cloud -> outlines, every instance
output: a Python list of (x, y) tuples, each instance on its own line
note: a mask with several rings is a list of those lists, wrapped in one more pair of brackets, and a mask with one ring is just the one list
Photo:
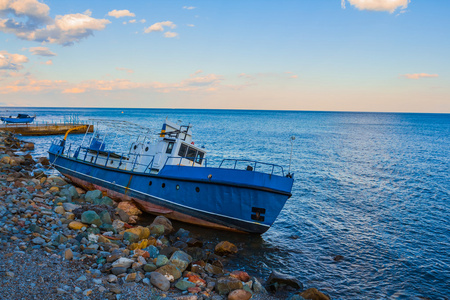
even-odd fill
[(166, 32), (165, 31), (164, 36), (167, 38), (173, 38), (178, 36), (178, 33), (172, 32), (168, 32), (170, 31)]
[(146, 23), (146, 20), (144, 19), (142, 19), (138, 22), (142, 23)]
[(60, 90), (66, 86), (68, 82), (60, 80), (38, 80), (27, 74), (25, 74), (19, 79), (1, 86), (0, 87), (0, 94), (6, 94), (22, 92), (42, 92), (56, 90)]
[(346, 2), (360, 10), (384, 11), (388, 11), (388, 12), (392, 13), (399, 8), (403, 10), (407, 8), (411, 0), (341, 0), (341, 6), (344, 10), (346, 7)]
[(49, 60), (43, 63), (42, 64), (48, 65), (52, 65), (53, 64), (52, 60)]
[(56, 53), (50, 51), (48, 47), (32, 47), (28, 49), (33, 55), (44, 56), (56, 56)]
[(406, 74), (400, 76), (407, 78), (408, 79), (412, 79), (429, 78), (436, 78), (440, 75), (436, 74), (419, 73), (416, 73), (412, 74)]
[(133, 71), (135, 70), (125, 68), (117, 67), (116, 66), (116, 70), (120, 71), (124, 71), (130, 74), (135, 72)]
[(190, 10), (192, 10), (196, 8), (192, 6), (191, 6), (183, 6), (183, 9)]
[(176, 28), (176, 26), (173, 22), (169, 21), (166, 21), (162, 22), (158, 22), (146, 28), (145, 28), (144, 32), (147, 33), (153, 32), (156, 31), (164, 31), (164, 27), (167, 27), (172, 29)]
[(0, 31), (16, 35), (19, 38), (25, 40), (58, 44), (68, 46), (80, 41), (82, 39), (92, 35), (94, 31), (103, 30), (110, 21), (105, 19), (96, 19), (91, 17), (90, 9), (82, 13), (62, 15), (58, 15), (53, 19), (49, 17), (49, 7), (46, 5), (35, 0), (24, 0), (20, 1), (14, 0), (0, 0), (0, 16), (10, 16), (5, 19), (0, 18)]
[(195, 27), (195, 25), (193, 24), (187, 24), (188, 27)]
[(137, 20), (133, 19), (128, 22), (130, 23), (136, 23), (136, 21)]
[(26, 56), (19, 54), (11, 54), (5, 51), (0, 51), (0, 70), (19, 70), (23, 68), (22, 64), (28, 62), (28, 58)]
[(109, 12), (108, 11), (108, 16), (111, 16), (116, 18), (127, 17), (135, 17), (135, 14), (130, 12), (129, 10), (113, 10)]

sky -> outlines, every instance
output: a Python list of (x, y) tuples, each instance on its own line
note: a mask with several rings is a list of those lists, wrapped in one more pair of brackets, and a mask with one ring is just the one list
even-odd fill
[(450, 0), (323, 0), (310, 1), (288, 0), (248, 0), (242, 1), (204, 0), (117, 1), (89, 0), (66, 1), (48, 0), (0, 0), (0, 106), (61, 107), (109, 107), (294, 110), (408, 112), (450, 113)]

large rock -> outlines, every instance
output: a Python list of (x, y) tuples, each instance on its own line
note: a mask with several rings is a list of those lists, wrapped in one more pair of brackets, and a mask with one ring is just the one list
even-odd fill
[(294, 277), (289, 275), (284, 274), (273, 270), (266, 283), (266, 285), (271, 288), (270, 289), (274, 290), (278, 290), (286, 286), (289, 286), (295, 289), (303, 289), (303, 286), (301, 282)]
[(146, 239), (150, 236), (150, 230), (146, 227), (140, 226), (139, 226), (125, 230), (125, 232), (129, 232), (135, 234), (139, 237), (139, 240)]
[(118, 208), (124, 211), (127, 215), (132, 216), (137, 216), (141, 214), (142, 214), (142, 212), (133, 202), (129, 201), (123, 201), (118, 204)]
[(75, 230), (79, 230), (83, 228), (83, 227), (87, 227), (87, 225), (77, 221), (73, 221), (68, 224), (69, 229)]
[(101, 226), (102, 224), (102, 222), (98, 214), (94, 211), (84, 211), (81, 216), (81, 220), (83, 223), (90, 224), (94, 224), (97, 226)]
[(134, 263), (134, 260), (123, 257), (120, 258), (116, 260), (116, 261), (112, 263), (112, 267), (120, 267), (127, 268), (131, 267), (132, 263)]
[(168, 291), (170, 287), (170, 281), (162, 274), (158, 272), (152, 272), (150, 276), (150, 281), (152, 285), (163, 291)]
[(306, 290), (299, 294), (302, 297), (307, 300), (330, 300), (330, 297), (317, 290), (316, 288), (310, 288)]
[(238, 289), (229, 293), (228, 298), (228, 300), (248, 300), (252, 297), (252, 293), (242, 289)]
[(72, 212), (72, 211), (77, 209), (81, 207), (82, 206), (75, 204), (66, 202), (62, 204), (63, 207), (66, 212)]
[(167, 235), (173, 231), (173, 227), (171, 221), (167, 218), (163, 216), (157, 216), (152, 223), (152, 225), (162, 225), (164, 228), (164, 235)]
[(102, 192), (99, 190), (94, 190), (92, 191), (88, 191), (85, 195), (85, 201), (91, 203), (93, 203), (95, 199), (100, 199), (102, 196)]
[(176, 266), (169, 264), (167, 264), (157, 269), (155, 272), (157, 272), (163, 275), (171, 282), (173, 282), (181, 277), (182, 273), (181, 272)]
[(111, 217), (108, 211), (107, 210), (103, 210), (105, 211), (102, 211), (98, 214), (103, 224), (112, 224), (112, 222)]
[(110, 198), (106, 196), (103, 197), (99, 199), (94, 199), (93, 203), (97, 205), (101, 205), (112, 206), (114, 203), (114, 201)]
[(250, 280), (250, 276), (246, 272), (242, 271), (234, 271), (230, 273), (230, 276), (234, 277), (244, 282), (248, 282)]
[(74, 186), (70, 186), (70, 187), (66, 189), (62, 189), (60, 192), (60, 196), (65, 196), (68, 200), (69, 202), (73, 200), (71, 199), (77, 198), (79, 197), (78, 193), (75, 187)]
[(195, 283), (182, 279), (180, 279), (175, 285), (175, 287), (183, 291), (187, 290), (188, 288), (195, 287), (196, 285)]
[(223, 241), (221, 242), (215, 246), (215, 248), (214, 252), (219, 255), (225, 255), (234, 254), (238, 252), (238, 251), (237, 247), (233, 244), (227, 241)]
[(186, 253), (182, 251), (177, 251), (173, 253), (170, 259), (170, 262), (174, 265), (182, 272), (185, 270), (192, 261), (192, 257), (190, 256)]
[(62, 177), (52, 175), (47, 178), (47, 181), (51, 183), (54, 183), (59, 186), (63, 186), (67, 185), (67, 182), (61, 178)]
[(224, 295), (229, 293), (234, 290), (241, 289), (243, 288), (243, 285), (241, 281), (233, 277), (222, 277), (217, 280), (215, 288), (217, 292), (221, 295)]

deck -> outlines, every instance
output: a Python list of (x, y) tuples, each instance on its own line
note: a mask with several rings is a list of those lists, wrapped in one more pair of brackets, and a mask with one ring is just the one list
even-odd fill
[(82, 128), (71, 131), (71, 134), (85, 134), (87, 129), (91, 134), (94, 130), (94, 125), (89, 124), (77, 123), (78, 124), (70, 123), (42, 123), (40, 124), (32, 123), (29, 124), (0, 124), (0, 131), (7, 131), (12, 132), (15, 134), (19, 134), (23, 136), (35, 136), (54, 135), (58, 135), (65, 134), (67, 130), (80, 126), (84, 126)]

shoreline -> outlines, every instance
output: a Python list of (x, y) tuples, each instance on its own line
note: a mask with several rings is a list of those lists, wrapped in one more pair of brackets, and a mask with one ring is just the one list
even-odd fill
[(273, 271), (264, 287), (259, 276), (251, 276), (243, 270), (227, 270), (227, 261), (235, 259), (238, 248), (227, 240), (216, 243), (205, 241), (182, 228), (175, 230), (170, 220), (163, 217), (156, 217), (151, 224), (140, 224), (139, 219), (142, 213), (134, 203), (126, 201), (117, 203), (97, 190), (85, 191), (73, 185), (64, 178), (55, 175), (47, 176), (43, 170), (49, 168), (49, 160), (44, 157), (34, 161), (29, 152), (34, 150), (34, 144), (22, 141), (7, 133), (0, 132), (0, 270), (1, 294), (9, 299), (39, 299), (44, 296), (48, 299), (119, 299), (138, 298), (191, 300), (200, 299), (299, 299), (331, 299), (313, 288), (303, 291), (303, 285), (294, 277)]

